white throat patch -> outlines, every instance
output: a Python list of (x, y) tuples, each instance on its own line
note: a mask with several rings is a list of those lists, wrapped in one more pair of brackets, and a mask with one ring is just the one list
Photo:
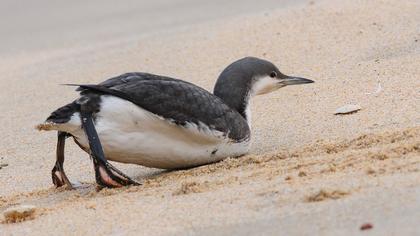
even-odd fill
[(246, 120), (250, 129), (251, 129), (252, 125), (252, 121), (251, 108), (251, 101), (248, 97), (248, 103), (247, 101), (245, 112)]
[(246, 100), (247, 104), (246, 103), (245, 113), (246, 119), (249, 127), (251, 128), (252, 119), (251, 114), (251, 98), (254, 96), (269, 93), (283, 87), (276, 78), (274, 78), (267, 76), (255, 79), (258, 80), (254, 83)]
[(265, 76), (261, 78), (258, 78), (256, 82), (253, 85), (251, 89), (251, 96), (260, 95), (268, 93), (276, 90), (283, 86), (280, 85), (282, 84), (279, 84), (277, 79), (267, 76)]

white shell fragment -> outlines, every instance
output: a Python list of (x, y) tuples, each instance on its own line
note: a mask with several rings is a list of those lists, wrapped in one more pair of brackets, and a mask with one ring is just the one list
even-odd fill
[(34, 214), (36, 210), (36, 206), (30, 205), (21, 205), (17, 206), (14, 206), (7, 209), (3, 212), (4, 217), (6, 222), (15, 223), (15, 222), (19, 222), (34, 218)]
[(349, 105), (345, 105), (337, 109), (336, 110), (334, 113), (335, 115), (344, 114), (348, 114), (356, 112), (360, 110), (361, 110), (361, 106), (359, 105), (351, 104), (347, 104)]
[(370, 93), (366, 93), (367, 95), (371, 95), (378, 96), (381, 91), (382, 91), (382, 87), (380, 82), (378, 82), (377, 86), (374, 92)]

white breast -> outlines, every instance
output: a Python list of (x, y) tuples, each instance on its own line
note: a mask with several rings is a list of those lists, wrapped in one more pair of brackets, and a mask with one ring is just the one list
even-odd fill
[[(224, 136), (222, 132), (216, 130), (212, 130), (204, 124), (195, 125), (191, 123), (183, 127), (179, 126), (136, 105), (128, 101), (113, 96), (103, 95), (100, 110), (96, 117), (95, 126), (102, 144), (107, 159), (120, 162), (138, 164), (150, 167), (169, 169), (195, 166), (218, 161), (228, 157), (232, 157), (242, 155), (249, 151), (249, 141), (237, 143)], [(79, 114), (77, 112), (71, 120), (74, 129), (67, 128), (66, 131), (71, 133), (78, 141), (82, 145), (87, 147), (88, 143), (83, 131), (80, 128)]]

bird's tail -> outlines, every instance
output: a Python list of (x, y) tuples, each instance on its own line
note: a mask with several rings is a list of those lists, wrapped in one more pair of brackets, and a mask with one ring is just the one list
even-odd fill
[(46, 120), (44, 123), (38, 124), (35, 128), (40, 131), (45, 130), (45, 131), (54, 130), (67, 131), (73, 127), (74, 129), (74, 126), (78, 126), (80, 121), (77, 119), (72, 119), (74, 114), (79, 111), (79, 105), (75, 101), (64, 106), (59, 108), (53, 112), (51, 114)]

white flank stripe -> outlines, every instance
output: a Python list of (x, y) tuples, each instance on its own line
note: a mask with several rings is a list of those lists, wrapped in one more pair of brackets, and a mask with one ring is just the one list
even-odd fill
[[(188, 124), (183, 128), (161, 117), (151, 113), (128, 101), (113, 96), (103, 95), (102, 99), (100, 111), (96, 116), (95, 126), (102, 144), (107, 159), (120, 162), (138, 164), (150, 167), (169, 169), (190, 167), (215, 162), (230, 157), (242, 155), (249, 151), (249, 141), (238, 143), (233, 142), (228, 138), (223, 136), (223, 133), (212, 129), (202, 123), (198, 126), (192, 123)], [(65, 125), (60, 126), (61, 130), (71, 133), (78, 141), (82, 145), (87, 147), (88, 143), (80, 124), (80, 118), (78, 113), (75, 113), (70, 121)]]

